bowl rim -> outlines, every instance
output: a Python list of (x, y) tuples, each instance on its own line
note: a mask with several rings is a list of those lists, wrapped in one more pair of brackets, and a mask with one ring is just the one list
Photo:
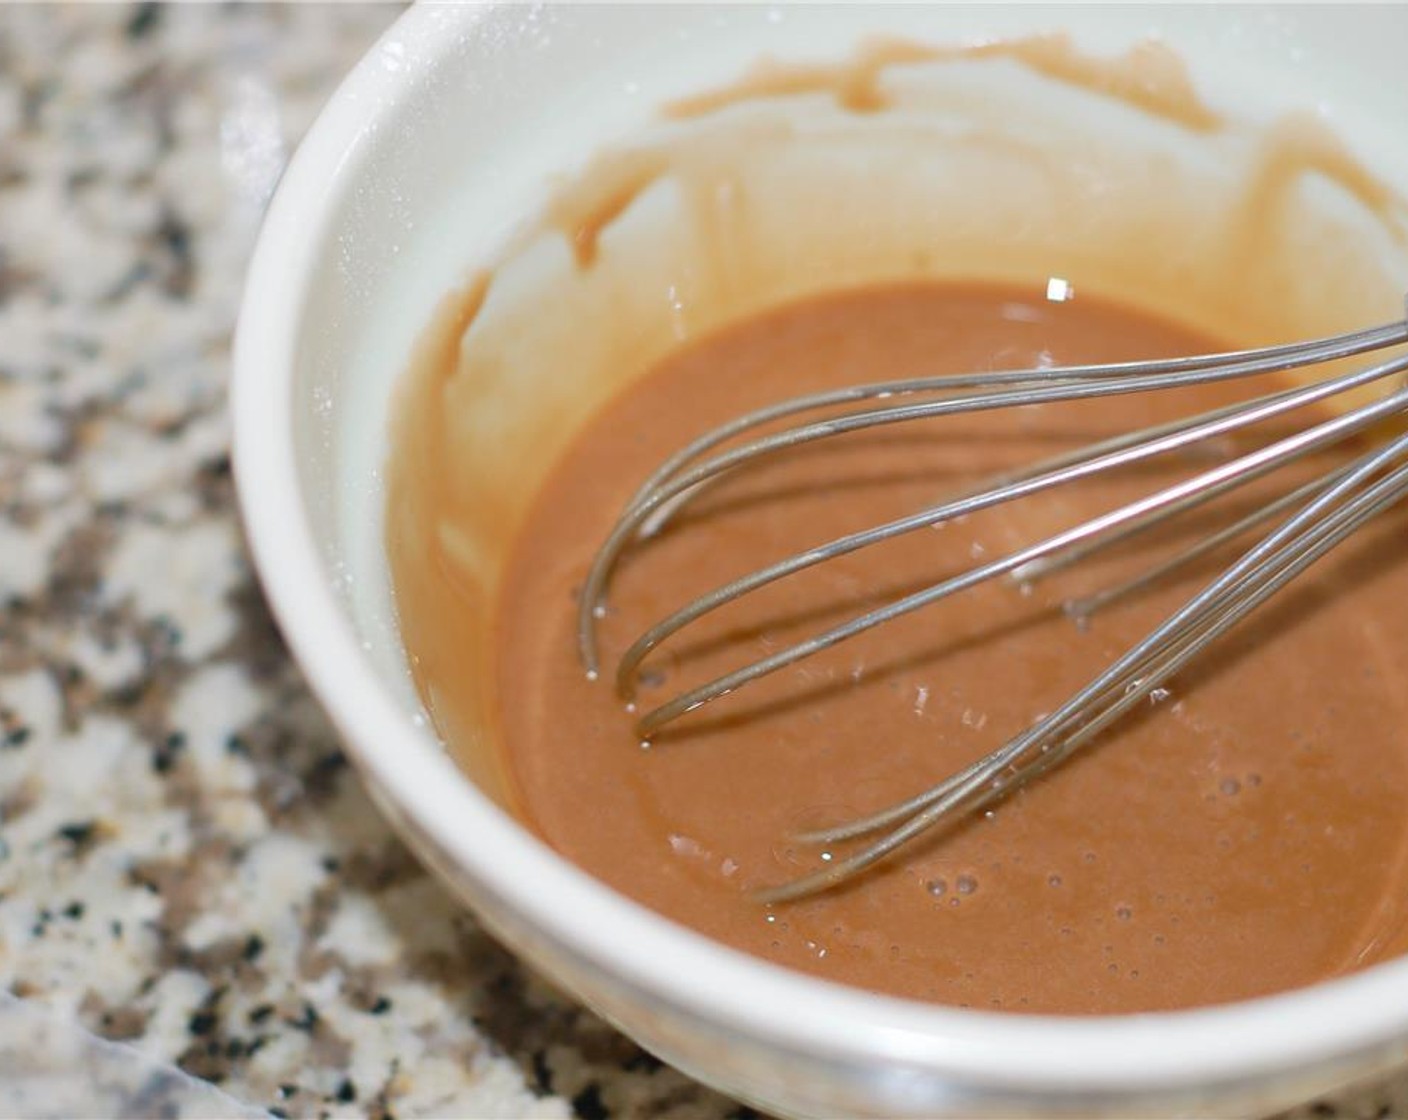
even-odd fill
[(316, 696), (339, 728), (346, 748), (375, 792), (417, 828), (461, 870), (553, 942), (649, 999), (769, 1044), (844, 1061), (900, 1064), (1018, 1091), (1122, 1093), (1243, 1081), (1372, 1050), (1408, 1033), (1408, 958), (1278, 995), (1193, 1010), (1112, 1016), (1027, 1015), (962, 1009), (870, 993), (795, 973), (717, 944), (628, 900), (557, 855), (462, 777), (433, 736), (413, 725), (363, 650), (333, 590), (305, 503), (295, 451), (293, 394), (304, 310), (315, 278), (324, 234), (338, 199), (355, 178), (379, 119), (414, 93), (413, 67), (389, 68), (378, 57), (390, 42), (434, 69), (467, 44), (503, 0), (471, 5), (420, 4), (401, 15), (342, 82), (299, 145), (271, 202), (249, 267), (235, 337), (231, 399), (234, 473), (249, 546), (273, 614)]

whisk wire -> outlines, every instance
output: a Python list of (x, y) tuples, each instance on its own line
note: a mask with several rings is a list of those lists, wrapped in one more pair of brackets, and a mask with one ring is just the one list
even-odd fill
[[(1103, 535), (1192, 496), (1217, 494), (1259, 478), (1312, 450), (1332, 444), (1371, 427), (1404, 409), (1398, 394), (1331, 419), (1049, 537), (1037, 543), (903, 597), (691, 689), (640, 716), (638, 730), (647, 737), (676, 718), (753, 681), (845, 641), (861, 633), (998, 577), (1018, 572), (1032, 562)], [(754, 585), (774, 569), (767, 569), (699, 600), (706, 605), (688, 607), (652, 630), (672, 633), (681, 627), (672, 620), (687, 615), (694, 619), (743, 593), (738, 585)], [(957, 516), (1035, 491), (1037, 480), (949, 504), (946, 517)], [(853, 550), (844, 539), (805, 554), (809, 565)], [(622, 666), (632, 672), (643, 657), (640, 641), (623, 657)], [(1407, 358), (1375, 368), (1379, 377), (1408, 368)], [(1271, 416), (1285, 410), (1285, 401), (1271, 410), (1266, 407), (1254, 410)], [(1133, 449), (1121, 453), (1120, 465), (1134, 460)]]
[[(1348, 473), (1348, 468), (1340, 468), (1258, 508), (1227, 526), (1122, 583), (1084, 597), (1068, 600), (1065, 605), (1066, 614), (1076, 620), (1088, 619), (1103, 608), (1151, 585), (1217, 551), (1227, 544), (1337, 482)], [(1133, 526), (1130, 535), (1142, 530), (1145, 526)], [(1093, 545), (1082, 554), (1089, 555), (1096, 549)], [(1108, 539), (1104, 544), (1119, 543)], [(1049, 568), (1040, 575), (1050, 574)]]
[[(599, 663), (595, 622), (607, 581), (623, 549), (663, 507), (714, 478), (756, 458), (837, 435), (919, 419), (1190, 386), (1281, 371), (1298, 365), (1326, 362), (1408, 341), (1407, 321), (1310, 342), (1234, 353), (1158, 361), (996, 372), (888, 382), (886, 388), (866, 387), (816, 395), (764, 409), (707, 433), (667, 462), (632, 499), (595, 557), (583, 586), (578, 613), (579, 654), (589, 675), (596, 675)], [(828, 404), (965, 388), (993, 389), (998, 391), (945, 397), (937, 401), (900, 404), (850, 413), (770, 434), (685, 468), (698, 455), (762, 423)]]
[[(756, 892), (759, 902), (776, 903), (816, 893), (857, 875), (912, 840), (947, 821), (974, 813), (1056, 766), (1148, 697), (1227, 631), (1372, 518), (1408, 496), (1408, 465), (1399, 467), (1337, 510), (1334, 505), (1397, 459), (1408, 457), (1407, 435), (1364, 459), (1349, 473), (1263, 541), (1061, 707), (994, 752), (914, 798), (836, 829), (812, 832), (797, 838), (820, 845), (858, 837), (904, 820), (901, 825), (862, 850), (790, 882)], [(1028, 763), (1018, 766), (1036, 747), (1042, 747)], [(1011, 770), (1013, 780), (1001, 781), (1002, 771)]]
[[(619, 662), (616, 680), (618, 694), (632, 699), (634, 677), (642, 661), (659, 644), (695, 620), (740, 597), (800, 571), (908, 533), (1035, 494), (1086, 477), (1191, 446), (1314, 403), (1408, 369), (1407, 357), (1306, 387), (1279, 392), (1236, 407), (1219, 409), (1184, 424), (1169, 425), (1142, 433), (1142, 438), (1116, 440), (1088, 449), (1088, 453), (1059, 457), (1054, 467), (1014, 475), (931, 508), (864, 531), (837, 538), (767, 566), (702, 595), (653, 626), (627, 649)], [(1063, 549), (1054, 549), (1022, 560), (1010, 571), (1015, 579), (1028, 580), (1043, 560)], [(671, 703), (668, 716), (658, 709), (641, 720), (645, 733), (692, 709)], [(765, 658), (753, 679), (793, 662)], [(1191, 492), (1181, 501), (1190, 507), (1215, 496), (1214, 492)], [(835, 642), (807, 647), (802, 656), (809, 656)], [(744, 682), (721, 683), (720, 687), (729, 691)], [(861, 631), (847, 631), (838, 641)], [(966, 589), (967, 583), (949, 593)]]

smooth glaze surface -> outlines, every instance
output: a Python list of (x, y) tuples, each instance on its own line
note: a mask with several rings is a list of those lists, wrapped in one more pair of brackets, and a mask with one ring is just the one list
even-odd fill
[[(640, 748), (635, 716), (688, 688), (897, 597), (1156, 491), (1259, 442), (1257, 433), (918, 531), (775, 583), (689, 626), (645, 660), (629, 711), (608, 678), (628, 642), (681, 603), (780, 557), (920, 510), (991, 477), (1079, 444), (1245, 400), (1255, 388), (1239, 384), (944, 418), (827, 440), (722, 479), (664, 530), (628, 551), (608, 591), (601, 629), (606, 680), (586, 680), (577, 652), (574, 598), (600, 539), (636, 486), (671, 450), (739, 411), (809, 390), (846, 386), (859, 370), (879, 380), (1048, 361), (1066, 365), (1226, 349), (1229, 345), (1080, 292), (1071, 302), (1051, 303), (1040, 290), (938, 283), (823, 295), (743, 321), (684, 346), (595, 417), (550, 475), (517, 541), (495, 620), (496, 733), (526, 822), (567, 857), (642, 904), (753, 955), (833, 982), (956, 1006), (1032, 1013), (1113, 1014), (1203, 1006), (1291, 989), (1394, 958), (1408, 948), (1408, 648), (1408, 567), (1398, 554), (1408, 512), (1388, 515), (1193, 670), (1173, 680), (1151, 712), (1129, 719), (1056, 773), (949, 833), (920, 841), (845, 889), (765, 908), (749, 895), (841, 856), (788, 838), (796, 829), (852, 819), (902, 800), (970, 763), (1087, 682), (1210, 578), (1199, 568), (1075, 624), (1061, 609), (1067, 597), (1114, 585), (1198, 536), (1186, 525), (1026, 589), (996, 580), (798, 662), (665, 727)], [(458, 661), (431, 658), (465, 629), (450, 586), (402, 576), (422, 540), (388, 538), (406, 633), (440, 639), (413, 645), (416, 676), (438, 715), (458, 701)], [(1318, 468), (1304, 463), (1238, 493), (1233, 510), (1285, 493)], [(405, 508), (444, 471), (420, 478), (395, 469), (390, 503)], [(407, 426), (398, 431), (398, 455), (431, 442), (431, 433)], [(1337, 452), (1312, 459), (1323, 471), (1344, 457)]]

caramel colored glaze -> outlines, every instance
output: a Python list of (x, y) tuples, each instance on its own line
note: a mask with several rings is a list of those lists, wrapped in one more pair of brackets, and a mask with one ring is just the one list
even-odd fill
[(1289, 185), (1312, 173), (1316, 173), (1335, 183), (1381, 219), (1384, 230), (1400, 245), (1408, 245), (1408, 224), (1402, 199), (1354, 158), (1342, 141), (1320, 118), (1308, 113), (1287, 115), (1274, 125), (1264, 146), (1262, 159), (1256, 175), (1245, 190), (1242, 219), (1250, 229), (1253, 222), (1268, 223), (1274, 218), (1277, 206)]
[(562, 231), (569, 241), (578, 268), (589, 268), (595, 260), (601, 232), (621, 215), (643, 191), (670, 170), (667, 153), (656, 149), (633, 149), (603, 157), (578, 180), (578, 185), (558, 191), (548, 207), (548, 221)]
[[(1396, 511), (1343, 547), (1172, 686), (1173, 694), (986, 818), (921, 842), (850, 888), (768, 909), (747, 894), (816, 864), (788, 833), (849, 818), (914, 793), (1000, 743), (1090, 678), (1209, 576), (1206, 568), (1075, 627), (1059, 603), (1166, 554), (1169, 540), (1141, 542), (1025, 594), (992, 584), (874, 631), (707, 706), (643, 749), (609, 684), (587, 682), (575, 654), (574, 597), (592, 553), (634, 488), (663, 457), (706, 428), (762, 403), (827, 386), (972, 368), (1125, 359), (1211, 350), (1217, 341), (1085, 294), (1060, 306), (1005, 287), (917, 284), (822, 296), (744, 321), (684, 346), (599, 413), (551, 474), (519, 537), (497, 607), (494, 642), (499, 731), (528, 822), (563, 855), (644, 905), (750, 954), (842, 983), (948, 1004), (1035, 1012), (1112, 1013), (1196, 1006), (1288, 989), (1383, 959), (1408, 947), (1405, 852), (1408, 790), (1408, 582), (1400, 545), (1408, 518)], [(958, 417), (832, 441), (776, 459), (713, 487), (680, 523), (628, 554), (612, 586), (602, 633), (607, 666), (650, 623), (705, 589), (807, 545), (929, 505), (980, 477), (1106, 434), (1227, 402), (1247, 385)], [(646, 663), (642, 706), (902, 592), (1171, 481), (1197, 464), (1186, 460), (1056, 492), (824, 565), (698, 623)], [(453, 620), (444, 610), (416, 619), (422, 635)], [(1243, 505), (1269, 492), (1264, 484), (1233, 502)], [(1207, 531), (1201, 514), (1179, 532)]]
[[(421, 379), (401, 387), (396, 403), (399, 431), (414, 437), (399, 439), (389, 487), (395, 498), (385, 507), (387, 541), (419, 541), (421, 525), (436, 525), (433, 543), (423, 552), (391, 549), (400, 625), (422, 700), (443, 735), (466, 748), (460, 764), (477, 784), (504, 801), (511, 782), (502, 769), (502, 753), (492, 749), (471, 749), (483, 739), (477, 722), (465, 714), (465, 692), (487, 678), (491, 652), (472, 639), (487, 609), (481, 598), (465, 587), (465, 574), (480, 568), (473, 548), (455, 527), (462, 516), (453, 485), (434, 485), (446, 460), (446, 429), (439, 419), (446, 406), (461, 339), (481, 310), (491, 285), (490, 273), (479, 273), (444, 298), (410, 358)], [(453, 605), (443, 602), (446, 593), (454, 599)]]
[[(1123, 55), (1107, 58), (1082, 53), (1064, 33), (954, 46), (938, 46), (899, 39), (876, 40), (859, 48), (851, 59), (833, 63), (787, 63), (764, 59), (736, 82), (666, 104), (664, 117), (683, 122), (731, 107), (804, 94), (828, 94), (845, 111), (874, 114), (893, 107), (881, 84), (885, 71), (897, 66), (1008, 59), (1049, 80), (1086, 91), (1198, 133), (1217, 134), (1232, 126), (1200, 99), (1179, 56), (1153, 39), (1136, 44)], [(1280, 121), (1261, 138), (1261, 162), (1248, 184), (1227, 240), (1229, 258), (1259, 252), (1277, 241), (1263, 236), (1289, 191), (1309, 174), (1320, 174), (1360, 201), (1402, 245), (1408, 245), (1408, 223), (1401, 199), (1354, 157), (1323, 121), (1309, 113), (1296, 113)], [(592, 266), (601, 236), (649, 186), (672, 174), (688, 183), (689, 146), (679, 149), (664, 145), (603, 152), (584, 173), (561, 186), (548, 205), (547, 222), (566, 238), (579, 268)]]
[(1154, 41), (1141, 42), (1118, 59), (1097, 58), (1080, 52), (1067, 35), (1054, 33), (1009, 40), (999, 40), (952, 47), (938, 47), (900, 39), (882, 39), (864, 45), (851, 60), (834, 64), (794, 64), (765, 59), (734, 84), (674, 101), (665, 109), (668, 115), (681, 119), (704, 115), (741, 102), (806, 93), (831, 93), (842, 107), (855, 112), (875, 112), (890, 106), (879, 80), (886, 69), (897, 65), (965, 60), (1011, 59), (1048, 78), (1124, 101), (1152, 115), (1173, 121), (1197, 131), (1214, 131), (1222, 120), (1197, 97), (1181, 60), (1168, 48)]
[[(831, 94), (843, 110), (872, 114), (892, 107), (880, 84), (884, 71), (895, 66), (970, 60), (1010, 59), (1049, 79), (1102, 95), (1199, 132), (1215, 132), (1224, 122), (1198, 98), (1180, 58), (1156, 41), (1140, 42), (1119, 58), (1099, 58), (1081, 53), (1065, 34), (1053, 34), (943, 48), (902, 39), (879, 39), (860, 47), (851, 59), (836, 63), (784, 63), (765, 59), (733, 84), (668, 103), (663, 110), (665, 117), (681, 121), (703, 116), (733, 105), (809, 93)], [(589, 267), (595, 259), (601, 233), (648, 187), (677, 167), (661, 148), (629, 149), (599, 156), (587, 172), (557, 192), (548, 208), (548, 221), (567, 237), (579, 267)], [(1350, 181), (1357, 182), (1366, 174), (1356, 167)], [(1299, 170), (1291, 165), (1287, 178)]]

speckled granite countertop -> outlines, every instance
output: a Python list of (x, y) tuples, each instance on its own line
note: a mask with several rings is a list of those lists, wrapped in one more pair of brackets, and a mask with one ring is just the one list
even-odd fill
[[(288, 153), (338, 79), (396, 13), (382, 5), (124, 7), (42, 5), (0, 8), (0, 983), (0, 1115), (66, 1115), (509, 1116), (721, 1118), (753, 1115), (669, 1069), (526, 973), (423, 873), (374, 812), (275, 634), (252, 577), (232, 505), (225, 401), (230, 327), (259, 215)], [(1302, 1110), (1305, 1116), (1408, 1117), (1408, 1078)]]

